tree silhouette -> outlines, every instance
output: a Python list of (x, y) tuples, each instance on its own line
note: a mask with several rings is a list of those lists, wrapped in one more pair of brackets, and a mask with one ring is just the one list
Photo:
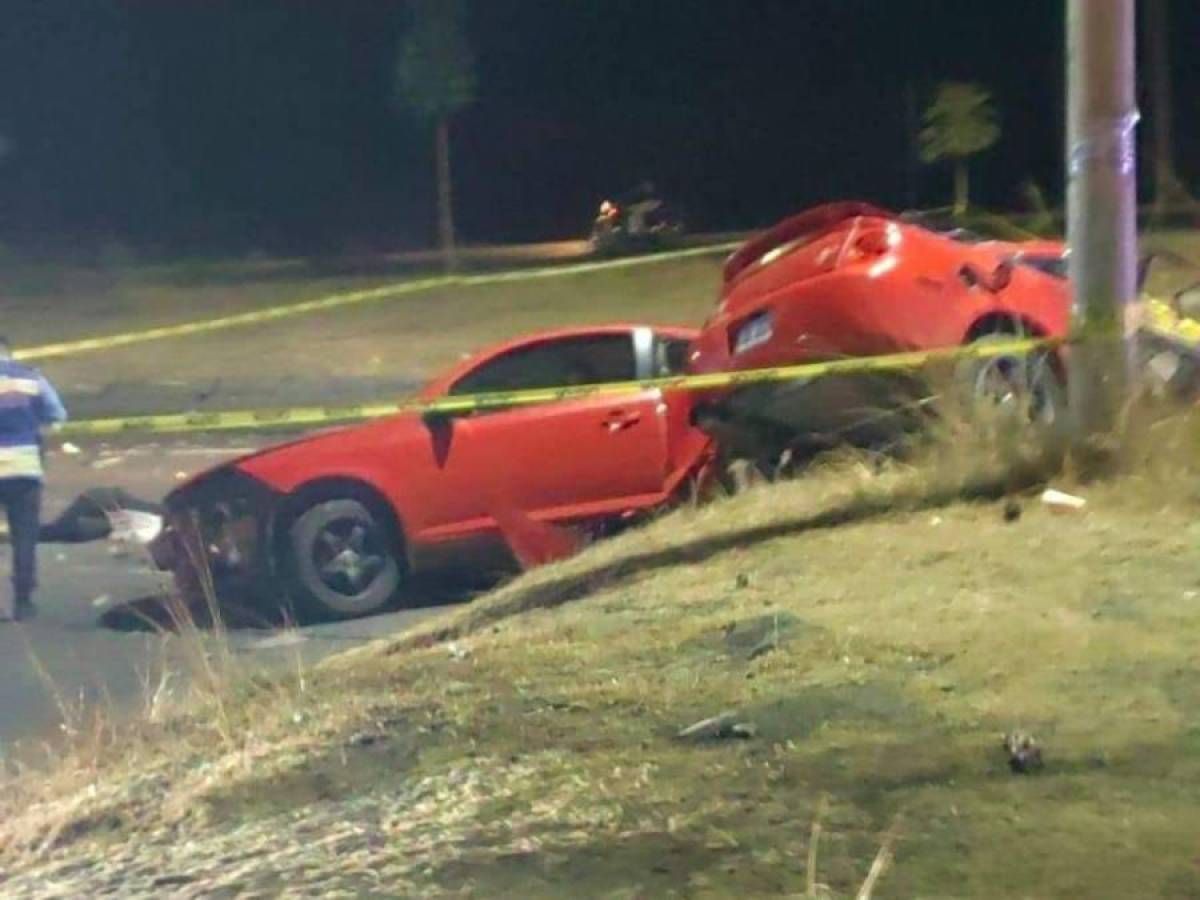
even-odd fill
[(954, 208), (956, 213), (964, 213), (969, 205), (969, 158), (993, 146), (999, 138), (1001, 133), (998, 116), (989, 93), (978, 85), (963, 83), (945, 83), (939, 87), (933, 101), (924, 112), (924, 126), (919, 135), (922, 160), (928, 164), (950, 159), (955, 164), (955, 191)]
[(475, 59), (465, 33), (465, 8), (462, 0), (409, 0), (410, 26), (401, 40), (395, 70), (394, 94), (399, 106), (433, 129), (435, 141), (438, 227), (439, 241), (445, 266), (451, 270), (457, 266), (450, 150), (450, 129), (453, 118), (474, 100), (476, 88)]
[(1154, 169), (1154, 217), (1161, 225), (1171, 213), (1186, 211), (1194, 216), (1200, 212), (1200, 206), (1179, 176), (1174, 149), (1173, 104), (1169, 48), (1170, 26), (1168, 0), (1146, 0), (1143, 6), (1151, 97), (1150, 116), (1153, 133), (1151, 144)]

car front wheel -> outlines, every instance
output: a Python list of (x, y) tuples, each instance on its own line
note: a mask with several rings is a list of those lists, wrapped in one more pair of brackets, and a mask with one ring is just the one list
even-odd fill
[(311, 505), (295, 519), (289, 530), (287, 565), (298, 604), (311, 614), (324, 618), (344, 619), (368, 615), (383, 610), (395, 601), (402, 583), (403, 567), (399, 554), (399, 542), (388, 523), (357, 499), (330, 499)]

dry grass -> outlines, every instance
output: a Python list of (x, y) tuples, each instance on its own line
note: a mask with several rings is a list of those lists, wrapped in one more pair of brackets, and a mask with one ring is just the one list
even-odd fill
[[(714, 896), (744, 895), (1195, 896), (1200, 888), (1194, 853), (1200, 839), (1195, 604), (1200, 598), (1196, 418), (1140, 415), (1129, 422), (1130, 461), (1122, 482), (1079, 486), (1068, 473), (1058, 483), (1088, 495), (1088, 511), (1065, 519), (1043, 509), (1029, 492), (1044, 470), (1018, 446), (948, 428), (918, 459), (884, 466), (857, 455), (834, 457), (801, 480), (671, 515), (565, 563), (534, 572), (412, 636), (349, 654), (315, 670), (268, 679), (243, 669), (224, 644), (179, 612), (174, 660), (146, 673), (143, 712), (131, 721), (61, 699), (64, 739), (43, 754), (55, 763), (11, 772), (0, 786), (0, 893), (10, 896), (160, 895), (173, 884), (201, 893), (388, 894), (476, 896)], [(535, 327), (623, 318), (694, 322), (711, 307), (714, 261), (692, 261), (604, 275), (442, 294), (289, 323), (266, 350), (257, 329), (55, 364), (54, 378), (90, 380), (96, 364), (128, 381), (170, 373), (181, 380), (293, 373), (296, 345), (308, 362), (363, 376), (423, 374), (481, 343)], [(695, 745), (674, 738), (680, 727), (731, 708), (758, 728), (754, 740)], [(1027, 779), (1008, 774), (998, 736), (1020, 727), (1045, 745), (1047, 773)], [(266, 301), (205, 288), (204, 312)], [(1021, 518), (1008, 523), (994, 499), (1020, 497)], [(150, 294), (131, 292), (120, 301), (135, 319)], [(392, 354), (389, 336), (404, 337), (405, 354)]]
[[(905, 464), (884, 465), (854, 455), (834, 458), (803, 479), (673, 514), (561, 564), (529, 574), (420, 634), (333, 659), (298, 685), (226, 683), (220, 706), (201, 702), (111, 736), (89, 760), (70, 756), (20, 797), (6, 791), (0, 826), (1, 892), (14, 896), (87, 894), (112, 886), (130, 896), (153, 896), (167, 877), (198, 892), (386, 893), (428, 896), (856, 896), (1188, 896), (1200, 889), (1194, 854), (1200, 836), (1195, 605), (1200, 598), (1200, 481), (1193, 457), (1200, 424), (1194, 416), (1157, 417), (1135, 425), (1128, 471), (1119, 483), (1055, 483), (1088, 496), (1086, 512), (1061, 517), (1042, 507), (1006, 459), (959, 434)], [(757, 727), (755, 738), (697, 744), (676, 739), (679, 729), (728, 708)], [(1009, 773), (999, 736), (1016, 728), (1035, 734), (1046, 752), (1046, 772), (1026, 778)], [(1005, 497), (1021, 504), (1016, 522), (993, 500)]]

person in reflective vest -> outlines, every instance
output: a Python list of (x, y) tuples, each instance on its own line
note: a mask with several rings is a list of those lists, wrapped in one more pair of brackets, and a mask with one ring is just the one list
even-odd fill
[(42, 432), (44, 428), (66, 419), (66, 411), (55, 389), (41, 374), (14, 361), (9, 341), (0, 335), (0, 504), (7, 515), (12, 553), (12, 593), (0, 588), (0, 622), (31, 618), (35, 612), (33, 596), (37, 581), (36, 554), (40, 525), (41, 502), (44, 476)]

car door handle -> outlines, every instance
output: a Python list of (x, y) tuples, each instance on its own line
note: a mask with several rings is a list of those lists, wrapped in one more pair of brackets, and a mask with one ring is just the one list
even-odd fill
[(617, 410), (607, 414), (604, 419), (603, 425), (608, 431), (613, 432), (627, 429), (637, 424), (641, 421), (641, 415), (635, 412), (631, 412), (623, 410)]

